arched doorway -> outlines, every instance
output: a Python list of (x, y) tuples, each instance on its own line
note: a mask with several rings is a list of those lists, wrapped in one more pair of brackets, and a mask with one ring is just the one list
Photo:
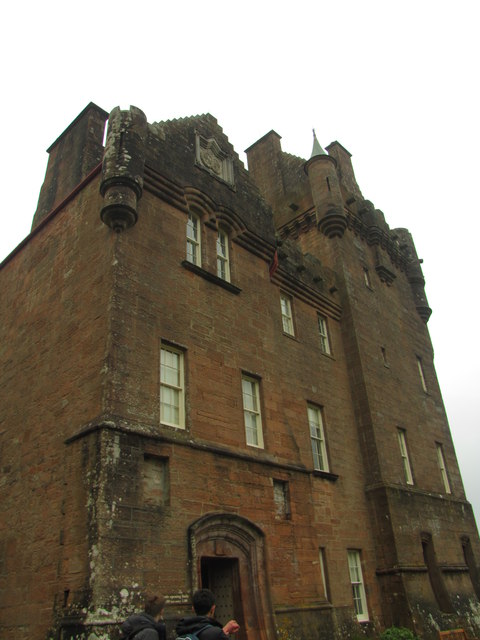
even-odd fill
[(189, 540), (193, 588), (209, 588), (214, 592), (217, 600), (216, 615), (222, 623), (231, 618), (237, 619), (242, 629), (236, 636), (236, 640), (275, 640), (275, 634), (269, 594), (265, 556), (265, 540), (263, 532), (255, 525), (246, 519), (233, 514), (214, 513), (204, 516), (192, 524), (189, 529)]

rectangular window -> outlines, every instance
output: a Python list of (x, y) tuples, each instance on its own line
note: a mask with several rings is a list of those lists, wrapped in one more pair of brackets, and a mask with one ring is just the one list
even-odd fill
[(417, 356), (417, 364), (420, 378), (422, 386), (424, 392), (427, 392), (427, 388), (422, 361), (422, 359), (421, 358)]
[(328, 602), (330, 600), (328, 582), (328, 577), (326, 559), (326, 549), (323, 547), (319, 547), (319, 564), (321, 573), (321, 577), (324, 591), (325, 598)]
[(328, 334), (327, 321), (326, 316), (319, 314), (317, 315), (318, 321), (318, 327), (320, 338), (320, 347), (322, 352), (331, 355), (330, 343)]
[(193, 264), (200, 266), (201, 262), (200, 228), (199, 218), (193, 214), (189, 213), (188, 216), (186, 231), (187, 243), (187, 252), (186, 259)]
[(218, 230), (217, 243), (216, 245), (217, 249), (217, 276), (222, 279), (226, 281), (230, 281), (229, 251), (228, 248), (228, 237), (226, 233), (222, 230)]
[(318, 407), (309, 404), (307, 408), (311, 442), (314, 469), (316, 470), (329, 472), (329, 468), (324, 433), (322, 410)]
[(275, 508), (275, 514), (278, 519), (290, 519), (291, 516), (289, 490), (288, 482), (279, 480), (273, 480), (273, 484)]
[(291, 300), (289, 297), (284, 294), (281, 294), (280, 297), (282, 320), (283, 330), (286, 334), (294, 336), (294, 331)]
[(439, 443), (436, 443), (437, 458), (444, 487), (447, 494), (451, 494), (451, 490), (447, 472), (443, 451), (443, 445)]
[(248, 445), (256, 447), (263, 448), (263, 439), (261, 413), (260, 407), (259, 384), (257, 379), (244, 375), (242, 378), (242, 392), (243, 398), (244, 420), (246, 435), (246, 441)]
[(160, 378), (160, 419), (161, 423), (180, 428), (185, 428), (184, 391), (184, 357), (181, 351), (169, 346), (162, 345), (161, 349)]
[(383, 347), (381, 347), (381, 351), (383, 363), (385, 367), (387, 367), (389, 366), (387, 358), (386, 349)]
[(398, 434), (398, 439), (400, 450), (401, 455), (403, 463), (405, 478), (407, 484), (412, 485), (414, 484), (412, 472), (408, 454), (408, 451), (406, 441), (406, 430), (399, 428), (397, 432)]
[(169, 504), (169, 485), (168, 458), (162, 458), (145, 454), (143, 468), (143, 489), (144, 503), (146, 506), (161, 507)]
[(370, 276), (368, 268), (364, 267), (363, 270), (365, 287), (366, 285), (367, 287), (372, 289)]
[(358, 550), (348, 550), (348, 564), (353, 597), (355, 614), (359, 622), (364, 622), (369, 620), (366, 600), (366, 596), (361, 566), (360, 553)]

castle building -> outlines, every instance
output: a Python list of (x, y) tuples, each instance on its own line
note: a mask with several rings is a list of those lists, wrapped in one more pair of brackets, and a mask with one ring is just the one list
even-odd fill
[(236, 618), (242, 626), (237, 640), (318, 640), (373, 637), (392, 625), (409, 627), (424, 638), (437, 638), (439, 630), (462, 628), (480, 638), (480, 543), (471, 507), (466, 498), (436, 375), (427, 323), (430, 313), (421, 266), (409, 231), (389, 228), (382, 213), (361, 195), (347, 150), (336, 141), (323, 150), (316, 139), (308, 161), (282, 151), (279, 135), (272, 130), (247, 150), (248, 171), (214, 117), (206, 115), (150, 124), (140, 109), (105, 111), (90, 103), (50, 147), (47, 170), (30, 234), (1, 265), (1, 413), (0, 636), (18, 640), (118, 638), (118, 624), (138, 606), (145, 590), (166, 594), (169, 636), (178, 617), (189, 613), (192, 591), (202, 585), (216, 592), (218, 619)]

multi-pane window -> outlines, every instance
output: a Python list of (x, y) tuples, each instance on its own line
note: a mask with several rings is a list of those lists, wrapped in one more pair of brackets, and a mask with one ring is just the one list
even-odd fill
[(369, 620), (367, 607), (365, 590), (361, 566), (360, 553), (358, 550), (348, 550), (348, 564), (353, 597), (355, 614), (359, 622), (364, 622)]
[(280, 297), (282, 320), (284, 334), (285, 333), (294, 336), (294, 329), (292, 313), (292, 306), (290, 297), (284, 294), (281, 294)]
[(217, 257), (217, 276), (223, 280), (230, 281), (230, 270), (229, 259), (228, 240), (228, 236), (223, 230), (219, 229), (218, 232), (216, 247)]
[(187, 244), (186, 249), (186, 259), (193, 264), (201, 266), (201, 246), (200, 242), (201, 238), (200, 233), (200, 226), (199, 219), (196, 215), (189, 213), (188, 215), (186, 231)]
[(427, 388), (425, 376), (423, 367), (422, 360), (421, 358), (417, 356), (417, 365), (421, 382), (422, 386), (424, 392), (427, 392)]
[(244, 375), (242, 378), (242, 391), (243, 399), (244, 419), (247, 445), (263, 448), (263, 439), (259, 390), (259, 383), (257, 379)]
[(436, 443), (437, 458), (440, 471), (445, 490), (446, 494), (451, 494), (451, 490), (447, 472), (443, 451), (443, 445), (440, 443)]
[(161, 351), (160, 376), (160, 421), (164, 424), (181, 428), (185, 428), (184, 395), (184, 371), (183, 354), (181, 351), (169, 346), (162, 345)]
[(331, 354), (330, 343), (328, 334), (327, 321), (326, 316), (319, 314), (317, 316), (318, 323), (318, 327), (320, 339), (320, 347), (322, 352), (327, 354)]
[(412, 472), (408, 454), (406, 439), (406, 430), (399, 428), (397, 432), (398, 434), (398, 439), (403, 465), (405, 477), (407, 484), (412, 485), (414, 484)]
[(329, 472), (329, 468), (327, 454), (324, 432), (322, 411), (320, 408), (309, 404), (307, 408), (311, 442), (314, 469), (316, 470)]

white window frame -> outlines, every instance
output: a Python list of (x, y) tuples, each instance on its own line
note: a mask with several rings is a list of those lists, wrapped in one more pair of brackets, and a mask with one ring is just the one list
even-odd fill
[(360, 550), (349, 549), (347, 552), (348, 560), (348, 565), (355, 613), (356, 617), (359, 622), (367, 622), (369, 618), (365, 588), (361, 565)]
[(201, 266), (201, 226), (200, 219), (196, 214), (188, 213), (188, 216), (186, 228), (186, 260), (194, 265)]
[(428, 392), (424, 370), (422, 361), (421, 357), (417, 356), (416, 357), (418, 370), (423, 390), (426, 394)]
[(244, 417), (245, 433), (247, 445), (263, 449), (264, 447), (260, 398), (259, 380), (246, 374), (242, 374), (242, 393)]
[(412, 470), (409, 458), (407, 445), (406, 440), (406, 430), (402, 428), (398, 428), (397, 430), (399, 446), (402, 459), (406, 483), (409, 485), (414, 485)]
[(292, 304), (291, 297), (284, 293), (280, 293), (280, 304), (281, 308), (282, 322), (283, 332), (288, 335), (293, 336), (295, 335), (294, 329), (292, 309)]
[(309, 426), (313, 463), (314, 470), (320, 471), (329, 472), (329, 464), (325, 439), (323, 413), (321, 408), (308, 402), (307, 407), (307, 413)]
[(320, 345), (322, 353), (329, 355), (331, 355), (331, 349), (328, 328), (327, 317), (321, 313), (317, 313), (317, 319), (318, 329), (320, 337)]
[(447, 494), (451, 494), (451, 488), (448, 476), (443, 450), (443, 446), (440, 442), (435, 442), (436, 446), (437, 458), (440, 471), (444, 487)]
[(185, 391), (184, 368), (184, 352), (167, 344), (162, 343), (160, 357), (160, 423), (182, 429), (185, 429)]
[(218, 231), (216, 244), (217, 266), (217, 276), (223, 280), (230, 282), (230, 269), (229, 246), (229, 237), (225, 230), (219, 227)]

